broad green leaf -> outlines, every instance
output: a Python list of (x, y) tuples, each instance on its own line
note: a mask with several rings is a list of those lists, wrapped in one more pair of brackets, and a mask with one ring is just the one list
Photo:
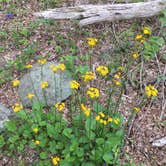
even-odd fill
[(8, 142), (14, 143), (19, 140), (19, 136), (18, 135), (15, 135), (11, 136), (8, 140), (10, 141)]
[(82, 166), (95, 166), (95, 164), (91, 162), (83, 162)]
[(96, 141), (97, 145), (103, 145), (105, 141), (103, 138), (97, 138)]
[(86, 120), (85, 124), (85, 128), (88, 133), (89, 131), (90, 130), (94, 130), (96, 126), (96, 120), (91, 117), (88, 117)]
[(47, 159), (48, 157), (48, 153), (46, 152), (41, 152), (39, 155), (41, 159)]
[(52, 137), (55, 133), (56, 135), (55, 131), (54, 126), (53, 126), (49, 124), (47, 124), (47, 132), (48, 136)]
[(0, 136), (0, 148), (4, 146), (5, 144), (5, 142), (3, 136)]
[(65, 128), (63, 131), (63, 135), (69, 138), (71, 138), (72, 129), (70, 128)]
[(113, 159), (113, 157), (112, 153), (105, 153), (103, 156), (104, 161), (108, 164), (111, 164)]
[(15, 121), (11, 120), (9, 122), (8, 120), (5, 124), (5, 126), (9, 131), (14, 132), (17, 130), (16, 123)]

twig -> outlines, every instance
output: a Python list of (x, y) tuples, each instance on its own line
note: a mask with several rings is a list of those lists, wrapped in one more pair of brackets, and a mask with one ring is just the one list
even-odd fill
[[(162, 110), (160, 116), (160, 120), (162, 120), (166, 109), (166, 105), (165, 92), (165, 85), (163, 84), (165, 84), (163, 80), (162, 87), (162, 99), (163, 97), (162, 104)], [(163, 74), (165, 77), (166, 73), (166, 64), (165, 67)]]
[(142, 76), (144, 64), (143, 58), (141, 56), (141, 63), (140, 76), (140, 87), (141, 93), (143, 92), (142, 85), (142, 81), (143, 83), (142, 78)]
[(156, 60), (158, 67), (160, 75), (162, 73), (161, 70), (160, 64), (158, 58), (156, 54), (155, 55)]

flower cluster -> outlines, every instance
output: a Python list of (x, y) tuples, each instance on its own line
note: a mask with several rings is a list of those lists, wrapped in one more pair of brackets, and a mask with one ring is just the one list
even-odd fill
[(132, 54), (131, 54), (134, 59), (138, 58), (139, 57), (139, 53), (135, 51), (136, 52), (132, 52)]
[(94, 99), (94, 98), (98, 98), (100, 95), (99, 89), (93, 87), (89, 87), (87, 90), (86, 94), (91, 98)]
[(16, 103), (15, 104), (12, 108), (15, 113), (20, 111), (24, 109), (23, 108), (22, 104)]
[(31, 93), (28, 93), (27, 96), (28, 99), (31, 100), (35, 97), (35, 94)]
[(49, 85), (47, 81), (43, 81), (45, 82), (42, 82), (40, 86), (41, 86), (42, 89), (46, 89), (44, 88), (48, 87), (48, 85)]
[(96, 45), (98, 41), (98, 39), (94, 38), (87, 38), (87, 42), (89, 46), (93, 46), (92, 47)]
[(76, 80), (72, 80), (70, 83), (70, 87), (71, 89), (75, 89), (78, 90), (80, 86), (80, 85)]
[(24, 67), (27, 69), (31, 69), (33, 66), (34, 65), (28, 64)]
[(84, 82), (86, 82), (91, 81), (95, 79), (95, 77), (94, 73), (90, 71), (91, 72), (86, 72), (82, 77)]
[(90, 107), (89, 109), (86, 105), (82, 104), (81, 105), (81, 109), (86, 116), (88, 117), (90, 114)]
[(56, 65), (52, 64), (50, 66), (51, 71), (55, 73), (56, 72), (60, 70), (60, 71), (64, 71), (66, 68), (65, 64), (59, 64), (55, 66)]
[(17, 87), (18, 85), (19, 87), (20, 81), (16, 79), (12, 81), (12, 86)]
[(40, 59), (38, 61), (39, 64), (43, 65), (48, 61), (44, 58)]
[(34, 141), (35, 145), (39, 145), (40, 143), (40, 141), (38, 140), (36, 140)]
[(143, 34), (137, 34), (135, 37), (135, 39), (141, 43), (143, 43), (144, 42), (146, 37), (152, 34), (151, 28), (146, 26), (142, 28), (142, 30)]
[(106, 76), (109, 72), (108, 67), (104, 66), (98, 66), (96, 69), (97, 72), (102, 76)]
[(60, 111), (64, 110), (65, 106), (65, 103), (61, 102), (63, 103), (57, 102), (59, 103), (55, 104), (55, 108)]
[(114, 75), (113, 83), (117, 86), (120, 86), (121, 84), (120, 79), (122, 74), (119, 72), (118, 73)]
[(37, 128), (33, 128), (33, 131), (36, 135), (38, 133), (39, 129)]
[(158, 91), (154, 86), (150, 85), (145, 87), (145, 92), (148, 97), (152, 97), (152, 96), (156, 97), (158, 95)]
[(60, 160), (61, 159), (57, 156), (53, 157), (52, 158), (52, 163), (54, 166), (58, 165), (58, 163)]
[(101, 124), (107, 125), (109, 123), (113, 121), (112, 117), (110, 117), (106, 116), (103, 112), (99, 112), (97, 116), (95, 117), (96, 121), (97, 121)]

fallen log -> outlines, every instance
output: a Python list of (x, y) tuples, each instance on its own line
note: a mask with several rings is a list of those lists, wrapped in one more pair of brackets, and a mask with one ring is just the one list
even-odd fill
[(96, 5), (83, 5), (72, 7), (66, 7), (51, 9), (47, 11), (43, 11), (35, 13), (33, 14), (38, 17), (51, 18), (58, 20), (61, 19), (69, 19), (80, 20), (79, 25), (81, 26), (85, 26), (89, 24), (98, 23), (103, 21), (107, 21), (111, 22), (119, 20), (123, 20), (137, 18), (142, 18), (151, 17), (159, 14), (161, 10), (165, 9), (166, 7), (166, 0), (154, 0), (156, 1), (144, 2), (133, 3), (121, 4), (116, 4)]

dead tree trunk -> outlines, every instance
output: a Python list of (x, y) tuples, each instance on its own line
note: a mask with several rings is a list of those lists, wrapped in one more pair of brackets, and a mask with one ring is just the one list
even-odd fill
[(158, 15), (162, 9), (166, 8), (166, 0), (156, 0), (154, 1), (146, 2), (132, 3), (124, 4), (120, 4), (92, 5), (83, 5), (72, 7), (66, 7), (51, 9), (47, 11), (45, 11), (34, 13), (35, 16), (40, 17), (58, 19), (56, 20), (63, 19), (75, 19), (80, 20), (79, 24), (80, 26), (84, 26), (90, 24), (96, 23), (104, 21), (108, 21), (112, 22), (118, 20), (123, 20), (137, 18), (141, 18), (150, 17), (156, 15)]

